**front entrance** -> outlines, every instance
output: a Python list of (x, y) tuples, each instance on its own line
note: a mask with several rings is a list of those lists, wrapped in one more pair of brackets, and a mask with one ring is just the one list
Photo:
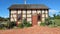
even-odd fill
[(41, 22), (41, 14), (35, 14), (33, 15), (32, 16), (32, 25), (38, 25), (38, 22)]
[(32, 23), (33, 27), (34, 25), (38, 25), (37, 20), (37, 15), (32, 15)]

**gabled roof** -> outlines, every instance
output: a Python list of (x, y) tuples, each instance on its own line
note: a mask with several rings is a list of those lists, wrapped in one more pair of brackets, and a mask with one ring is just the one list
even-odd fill
[(13, 4), (15, 5), (11, 5), (8, 9), (49, 9), (46, 5), (42, 4)]

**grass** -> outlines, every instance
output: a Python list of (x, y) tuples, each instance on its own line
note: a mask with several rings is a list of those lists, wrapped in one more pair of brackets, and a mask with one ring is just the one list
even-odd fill
[(55, 24), (58, 26), (60, 26), (60, 19), (55, 19)]
[(53, 23), (48, 26), (50, 27), (60, 27), (60, 19), (54, 19), (55, 24)]
[(53, 22), (49, 22), (52, 24), (47, 25), (44, 23), (39, 24), (42, 26), (54, 27), (60, 27), (60, 19), (54, 19), (52, 20), (53, 19), (49, 20)]

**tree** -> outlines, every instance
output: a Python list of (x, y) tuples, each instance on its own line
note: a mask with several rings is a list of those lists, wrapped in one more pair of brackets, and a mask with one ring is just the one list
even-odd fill
[(0, 21), (8, 21), (9, 19), (10, 18), (6, 18), (0, 17)]
[(56, 16), (56, 14), (53, 14), (54, 19)]

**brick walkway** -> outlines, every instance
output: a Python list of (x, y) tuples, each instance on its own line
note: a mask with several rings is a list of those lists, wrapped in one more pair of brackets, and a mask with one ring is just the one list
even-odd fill
[(0, 34), (60, 34), (60, 28), (52, 28), (39, 26), (34, 26), (32, 27), (20, 29), (16, 29), (4, 30), (0, 30)]

